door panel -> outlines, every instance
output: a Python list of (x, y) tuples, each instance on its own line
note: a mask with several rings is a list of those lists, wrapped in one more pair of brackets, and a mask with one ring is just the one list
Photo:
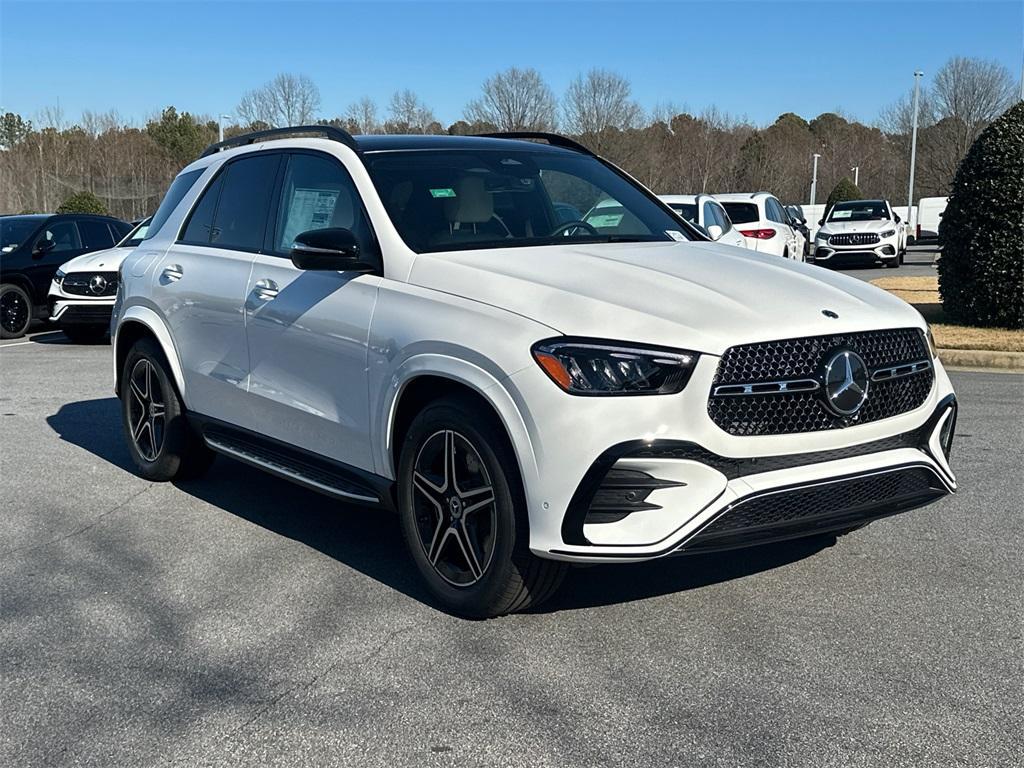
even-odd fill
[(247, 291), (245, 309), (250, 361), (248, 406), (244, 426), (288, 443), (365, 470), (374, 469), (369, 437), (367, 354), (369, 327), (381, 278), (360, 271), (300, 270), (287, 257), (293, 238), (302, 231), (341, 227), (354, 233), (367, 260), (375, 259), (376, 243), (351, 177), (336, 158), (316, 152), (290, 152), (284, 168), (272, 230), (268, 231), (267, 254), (257, 255)]
[(261, 254), (255, 259), (245, 305), (250, 370), (248, 403), (241, 425), (274, 438), (362, 469), (373, 471), (373, 462), (368, 435), (367, 346), (369, 325), (378, 292), (380, 277), (353, 272), (302, 271), (283, 258)]
[(241, 413), (248, 373), (248, 352), (245, 332), (243, 306), (254, 254), (205, 246), (176, 243), (166, 252), (154, 271), (154, 296), (175, 340), (185, 382), (185, 401), (190, 410), (234, 423)]

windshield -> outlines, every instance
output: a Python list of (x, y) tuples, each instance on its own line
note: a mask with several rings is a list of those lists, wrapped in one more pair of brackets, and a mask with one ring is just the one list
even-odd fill
[(698, 221), (697, 204), (681, 203), (669, 203), (669, 206), (687, 220), (696, 224)]
[(757, 205), (752, 203), (721, 202), (727, 212), (730, 219), (734, 224), (742, 224), (756, 222), (760, 220), (760, 216)]
[(140, 222), (123, 240), (118, 243), (116, 247), (122, 248), (129, 247), (137, 247), (145, 238), (151, 217), (148, 217)]
[(828, 221), (862, 221), (884, 219), (889, 218), (885, 203), (881, 201), (850, 201), (838, 203), (834, 206), (829, 216)]
[(628, 242), (688, 240), (680, 222), (637, 187), (593, 157), (574, 153), (520, 150), (395, 151), (367, 153), (364, 161), (392, 220), (408, 247), (419, 252), (596, 242)]
[(2, 217), (0, 221), (0, 252), (7, 253), (12, 252), (35, 232), (41, 222), (41, 218), (31, 217)]

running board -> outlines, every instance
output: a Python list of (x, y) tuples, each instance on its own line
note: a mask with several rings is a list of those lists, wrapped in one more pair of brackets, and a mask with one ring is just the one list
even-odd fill
[(204, 441), (212, 450), (261, 469), (269, 473), (313, 490), (345, 501), (377, 505), (385, 503), (380, 494), (349, 477), (341, 468), (331, 466), (329, 460), (300, 455), (284, 446), (278, 447), (267, 442), (251, 439), (220, 428), (208, 426), (202, 433)]

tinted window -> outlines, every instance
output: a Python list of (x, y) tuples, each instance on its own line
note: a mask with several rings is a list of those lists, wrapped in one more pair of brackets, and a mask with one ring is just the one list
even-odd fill
[[(674, 239), (666, 231), (678, 232), (685, 226), (637, 187), (591, 156), (567, 152), (487, 149), (373, 153), (366, 156), (366, 165), (388, 213), (405, 242), (416, 251), (439, 251), (464, 248), (559, 245), (576, 242), (667, 241)], [(556, 203), (586, 212), (582, 217), (590, 226), (559, 229), (564, 222), (555, 208)]]
[(860, 221), (880, 219), (888, 219), (889, 215), (884, 201), (850, 201), (835, 204), (828, 217), (828, 221)]
[(211, 233), (213, 225), (213, 219), (225, 173), (220, 173), (214, 180), (202, 193), (190, 215), (184, 232), (181, 237), (182, 241), (189, 243), (208, 244), (211, 240)]
[(734, 224), (740, 224), (756, 222), (760, 220), (760, 216), (757, 205), (752, 203), (723, 202), (722, 204)]
[(325, 156), (302, 153), (290, 156), (284, 179), (276, 223), (275, 251), (287, 254), (297, 234), (307, 231), (328, 228), (343, 228), (354, 232), (363, 251), (373, 250), (373, 238), (357, 191), (347, 171), (334, 159)]
[(77, 223), (86, 250), (95, 250), (113, 247), (114, 241), (106, 222), (93, 220), (81, 220)]
[(732, 229), (732, 223), (725, 211), (720, 205), (714, 204), (715, 213), (720, 225), (723, 229), (723, 232), (727, 232)]
[(143, 220), (133, 229), (118, 243), (118, 247), (135, 247), (145, 238), (149, 225), (149, 218)]
[(6, 253), (14, 250), (35, 232), (41, 222), (41, 218), (3, 217), (0, 221), (0, 252)]
[(37, 243), (44, 240), (54, 241), (55, 245), (49, 253), (56, 253), (64, 251), (80, 250), (82, 246), (78, 230), (73, 221), (60, 221), (47, 226), (37, 239)]
[(693, 223), (697, 223), (697, 208), (696, 204), (680, 203), (670, 203), (669, 206), (687, 220)]
[(272, 196), (275, 178), (281, 155), (277, 154), (262, 154), (233, 161), (223, 174), (223, 186), (215, 213), (210, 242), (219, 246), (242, 250), (256, 251), (262, 248), (265, 236), (269, 203)]
[(705, 202), (703, 205), (703, 216), (704, 220), (703, 225), (706, 228), (712, 225), (717, 225), (721, 226), (715, 215), (714, 206), (711, 202)]
[(149, 239), (156, 235), (160, 229), (205, 169), (199, 169), (178, 175), (172, 183), (152, 219), (148, 230), (145, 239)]
[(766, 215), (768, 220), (778, 223), (785, 223), (785, 217), (778, 202), (772, 198), (768, 198), (765, 202)]

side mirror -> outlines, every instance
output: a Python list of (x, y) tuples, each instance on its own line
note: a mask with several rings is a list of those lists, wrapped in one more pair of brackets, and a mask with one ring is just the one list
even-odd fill
[(327, 228), (302, 232), (295, 237), (290, 253), (291, 262), (298, 268), (305, 270), (336, 271), (357, 270), (368, 271), (375, 267), (363, 261), (360, 246), (355, 236), (350, 230), (342, 228)]
[(825, 220), (824, 219), (820, 219), (818, 222), (818, 224), (819, 226), (823, 226), (825, 222)]
[(49, 239), (42, 238), (36, 242), (32, 252), (34, 256), (39, 257), (53, 250), (56, 246), (56, 241)]
[(723, 230), (721, 226), (717, 224), (711, 224), (706, 227), (706, 231), (711, 238), (711, 239), (716, 241), (720, 239), (723, 234)]
[(897, 223), (901, 223), (901, 218), (897, 215), (894, 214), (894, 221)]

